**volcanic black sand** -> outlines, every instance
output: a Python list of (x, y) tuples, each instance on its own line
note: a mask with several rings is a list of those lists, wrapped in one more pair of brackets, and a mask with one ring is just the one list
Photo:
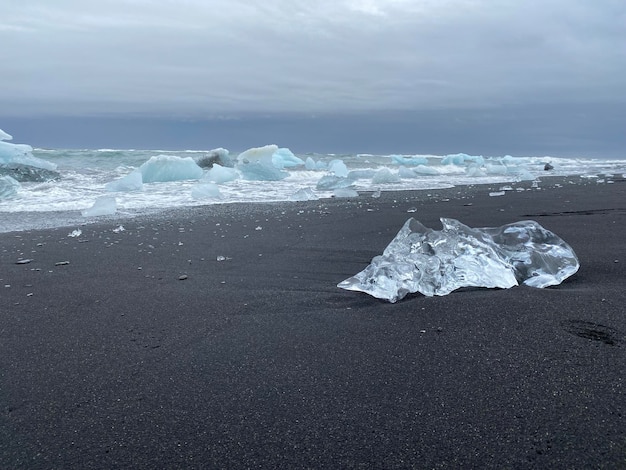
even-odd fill
[[(75, 468), (626, 468), (626, 183), (618, 177), (613, 184), (584, 180), (546, 180), (536, 189), (489, 197), (497, 187), (383, 194), (378, 200), (365, 193), (358, 198), (282, 204), (209, 206), (153, 218), (103, 222), (81, 227), (82, 236), (68, 237), (73, 228), (0, 234), (0, 469)], [(544, 289), (517, 287), (506, 290), (466, 289), (433, 299), (414, 294), (395, 304), (336, 288), (337, 283), (361, 270), (382, 251), (410, 215), (439, 230), (438, 217), (453, 217), (473, 227), (493, 226), (533, 218), (568, 242), (580, 257), (581, 270), (558, 287)]]

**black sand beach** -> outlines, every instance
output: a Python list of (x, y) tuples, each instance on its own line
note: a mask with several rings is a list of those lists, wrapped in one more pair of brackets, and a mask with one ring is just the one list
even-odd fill
[[(573, 179), (544, 181), (538, 190), (511, 192), (491, 198), (487, 187), (384, 194), (377, 200), (365, 194), (358, 198), (282, 204), (212, 206), (156, 217), (82, 226), (82, 236), (71, 238), (68, 233), (79, 227), (0, 234), (0, 469), (81, 468), (626, 468), (626, 184), (620, 178), (609, 184)], [(432, 299), (415, 294), (393, 305), (335, 285), (360, 270), (382, 251), (410, 215), (432, 228), (440, 228), (439, 217), (453, 217), (473, 227), (493, 226), (533, 218), (571, 244), (581, 261), (581, 270), (561, 285), (546, 289), (519, 287), (506, 290), (468, 289)], [(126, 230), (113, 232), (121, 223)]]

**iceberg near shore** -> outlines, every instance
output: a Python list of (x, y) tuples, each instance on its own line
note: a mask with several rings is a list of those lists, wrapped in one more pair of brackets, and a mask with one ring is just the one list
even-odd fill
[(494, 228), (471, 228), (454, 219), (441, 218), (443, 229), (438, 231), (426, 227), (410, 217), (382, 254), (373, 258), (371, 264), (358, 274), (339, 283), (338, 287), (348, 290), (365, 292), (373, 296), (393, 303), (412, 293), (419, 292), (427, 296), (446, 295), (455, 290), (464, 287), (510, 288), (520, 283), (540, 288), (559, 284), (579, 269), (579, 262), (572, 248), (556, 235), (534, 221), (522, 221)]

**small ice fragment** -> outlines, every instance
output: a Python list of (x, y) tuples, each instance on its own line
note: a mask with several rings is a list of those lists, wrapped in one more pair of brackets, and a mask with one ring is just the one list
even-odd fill
[(100, 216), (116, 214), (115, 213), (117, 209), (116, 202), (116, 198), (109, 196), (99, 196), (95, 201), (92, 207), (82, 211), (82, 215), (85, 217), (93, 217)]
[(68, 234), (68, 237), (79, 237), (82, 233), (83, 232), (79, 229), (75, 229), (77, 230), (74, 230)]
[(380, 198), (381, 196), (381, 191), (379, 188), (372, 193), (372, 198)]
[(491, 192), (490, 191), (489, 196), (493, 197), (498, 196), (503, 196), (505, 195), (505, 191), (498, 191), (496, 192)]
[(308, 188), (302, 188), (294, 193), (288, 198), (292, 201), (303, 201), (316, 200), (320, 198), (316, 195), (312, 189)]
[(32, 262), (34, 260), (32, 259), (21, 259), (15, 262), (17, 263), (14, 263), (20, 265), (23, 264), (28, 264)]
[(116, 228), (112, 230), (115, 233), (119, 233), (126, 230), (125, 229), (122, 225), (121, 225)]
[(413, 213), (417, 212), (417, 208), (413, 207), (412, 207), (408, 209), (407, 212), (408, 213)]
[(220, 255), (218, 256), (217, 256), (216, 260), (219, 261), (225, 261), (227, 258), (224, 256)]
[(68, 261), (59, 261), (61, 262), (57, 262), (56, 261), (55, 266), (57, 266), (69, 265), (71, 263)]
[(262, 229), (262, 227), (260, 226), (258, 226), (254, 229), (257, 231), (261, 231)]

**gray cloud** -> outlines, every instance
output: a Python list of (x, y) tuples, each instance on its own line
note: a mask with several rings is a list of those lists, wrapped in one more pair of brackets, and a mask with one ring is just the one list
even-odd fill
[(262, 113), (285, 112), (319, 113), (458, 108), (488, 108), (533, 103), (601, 103), (626, 97), (626, 5), (623, 1), (553, 0), (437, 0), (267, 0), (261, 3), (244, 0), (111, 0), (104, 2), (30, 0), (26, 2), (9, 1), (0, 20), (0, 62), (2, 66), (0, 105), (16, 114), (68, 114), (148, 113), (169, 116), (210, 116), (253, 112)]

